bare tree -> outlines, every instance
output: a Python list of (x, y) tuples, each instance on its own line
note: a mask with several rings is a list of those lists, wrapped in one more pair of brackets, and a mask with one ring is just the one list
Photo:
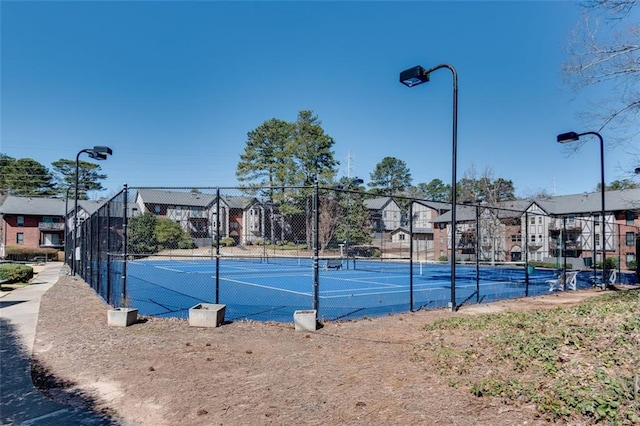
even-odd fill
[(343, 212), (335, 196), (327, 194), (321, 196), (318, 207), (318, 212), (319, 216), (318, 221), (318, 231), (319, 247), (322, 254), (324, 251), (328, 245), (333, 239), (339, 224), (339, 219), (342, 215)]
[(593, 86), (605, 86), (610, 96), (600, 99), (594, 99), (589, 110), (582, 113), (590, 125), (597, 122), (595, 130), (599, 131), (607, 127), (612, 130), (608, 139), (614, 143), (632, 147), (640, 134), (640, 26), (638, 16), (638, 0), (587, 0), (582, 3), (584, 10), (583, 19), (574, 30), (570, 38), (567, 50), (569, 57), (564, 66), (565, 74), (571, 87), (578, 90)]

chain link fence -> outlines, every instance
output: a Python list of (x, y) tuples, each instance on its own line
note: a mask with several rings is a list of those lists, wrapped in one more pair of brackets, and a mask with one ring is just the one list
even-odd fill
[[(226, 317), (231, 320), (249, 319), (291, 322), (294, 310), (317, 309), (319, 318), (332, 320), (451, 306), (547, 293), (559, 271), (578, 270), (579, 287), (593, 286), (611, 279), (611, 272), (617, 270), (615, 282), (636, 283), (638, 228), (630, 222), (607, 224), (605, 275), (602, 270), (600, 223), (590, 215), (554, 217), (522, 200), (496, 206), (480, 203), (457, 206), (456, 233), (451, 232), (450, 204), (435, 201), (368, 194), (354, 187), (310, 187), (194, 188), (125, 188), (67, 235), (75, 255), (73, 267), (109, 305), (138, 308), (141, 315), (187, 317), (189, 308), (201, 303), (227, 304)], [(455, 280), (449, 263), (453, 245), (456, 259)]]

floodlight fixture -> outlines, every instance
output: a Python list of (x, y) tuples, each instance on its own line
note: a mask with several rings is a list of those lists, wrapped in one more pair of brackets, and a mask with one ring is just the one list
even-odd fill
[(567, 143), (571, 142), (576, 141), (579, 139), (579, 135), (575, 132), (566, 132), (568, 133), (559, 134), (557, 137), (557, 142), (560, 143)]
[[(601, 231), (602, 239), (601, 243), (602, 247), (602, 288), (606, 289), (607, 285), (606, 280), (606, 228), (605, 215), (606, 211), (605, 204), (605, 192), (606, 188), (605, 184), (604, 161), (604, 144), (603, 137), (597, 132), (590, 131), (590, 132), (579, 133), (575, 132), (568, 132), (557, 135), (557, 142), (562, 143), (567, 143), (579, 140), (581, 136), (591, 135), (595, 136), (599, 139), (600, 147), (601, 191)], [(595, 258), (594, 260), (594, 269), (595, 267)]]
[(113, 153), (112, 148), (105, 146), (95, 146), (91, 149), (84, 149), (78, 152), (76, 156), (75, 167), (74, 205), (74, 212), (73, 217), (74, 217), (72, 237), (73, 241), (73, 250), (71, 254), (72, 263), (71, 265), (72, 275), (75, 275), (76, 270), (77, 250), (78, 205), (79, 177), (79, 159), (81, 154), (86, 153), (90, 158), (98, 160), (106, 160), (108, 155), (112, 155)]
[(412, 87), (429, 81), (429, 73), (421, 66), (419, 65), (412, 68), (405, 70), (400, 73), (400, 82), (408, 87)]
[(456, 191), (457, 173), (457, 137), (458, 97), (458, 83), (457, 72), (454, 67), (448, 64), (441, 64), (431, 68), (426, 69), (419, 65), (401, 72), (399, 82), (408, 87), (412, 87), (429, 81), (431, 73), (442, 68), (448, 69), (452, 72), (453, 86), (453, 91), (452, 150), (452, 173), (451, 196), (451, 260), (451, 298), (450, 307), (454, 313), (457, 309), (455, 287), (456, 271), (455, 267), (456, 249), (456, 211), (457, 195)]

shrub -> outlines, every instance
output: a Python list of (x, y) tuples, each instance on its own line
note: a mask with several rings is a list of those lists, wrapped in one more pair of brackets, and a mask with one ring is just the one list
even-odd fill
[(632, 260), (628, 262), (628, 269), (633, 270), (635, 270), (637, 266), (637, 262), (636, 260)]
[[(565, 264), (561, 260), (559, 266), (557, 262), (551, 262), (533, 261), (529, 261), (529, 265), (540, 268), (545, 268), (552, 269), (563, 268)], [(573, 269), (573, 264), (571, 263), (567, 263), (567, 269)]]
[(235, 240), (231, 237), (227, 237), (220, 239), (220, 244), (223, 246), (228, 247), (235, 246)]
[(443, 255), (439, 257), (439, 261), (442, 261), (443, 262), (448, 260), (448, 257), (444, 255)]
[(195, 248), (195, 244), (193, 240), (189, 239), (183, 239), (185, 240), (180, 240), (178, 243), (178, 248), (181, 249), (191, 249)]
[(58, 250), (54, 249), (50, 249), (16, 246), (6, 246), (6, 259), (16, 261), (30, 261), (36, 258), (44, 258), (47, 260), (57, 260), (58, 256)]
[(9, 283), (22, 282), (28, 282), (33, 276), (33, 268), (29, 266), (25, 265), (17, 264), (0, 264), (0, 280), (5, 280)]
[[(612, 270), (610, 269), (617, 269), (618, 265), (618, 263), (617, 258), (613, 257), (608, 257), (605, 259), (606, 269)], [(597, 261), (596, 266), (598, 269), (602, 269), (602, 262), (598, 262)]]

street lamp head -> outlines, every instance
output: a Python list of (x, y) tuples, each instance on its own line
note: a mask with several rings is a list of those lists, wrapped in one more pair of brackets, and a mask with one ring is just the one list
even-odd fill
[(93, 159), (100, 160), (106, 160), (108, 155), (112, 155), (113, 151), (109, 147), (105, 146), (94, 146), (94, 148), (85, 150), (89, 157)]
[(399, 81), (408, 87), (412, 87), (429, 81), (429, 75), (423, 67), (418, 65), (412, 68), (405, 70), (400, 73), (400, 77)]
[(112, 149), (106, 146), (94, 146), (93, 151), (104, 154), (108, 155), (112, 155), (113, 153)]
[(93, 149), (88, 149), (86, 150), (87, 154), (89, 157), (94, 159), (95, 160), (105, 160), (107, 159), (107, 155), (109, 155), (113, 154), (113, 151), (107, 146), (94, 146)]
[(559, 134), (557, 137), (557, 142), (560, 143), (566, 143), (575, 141), (579, 140), (579, 135), (575, 132), (566, 132), (568, 133)]

